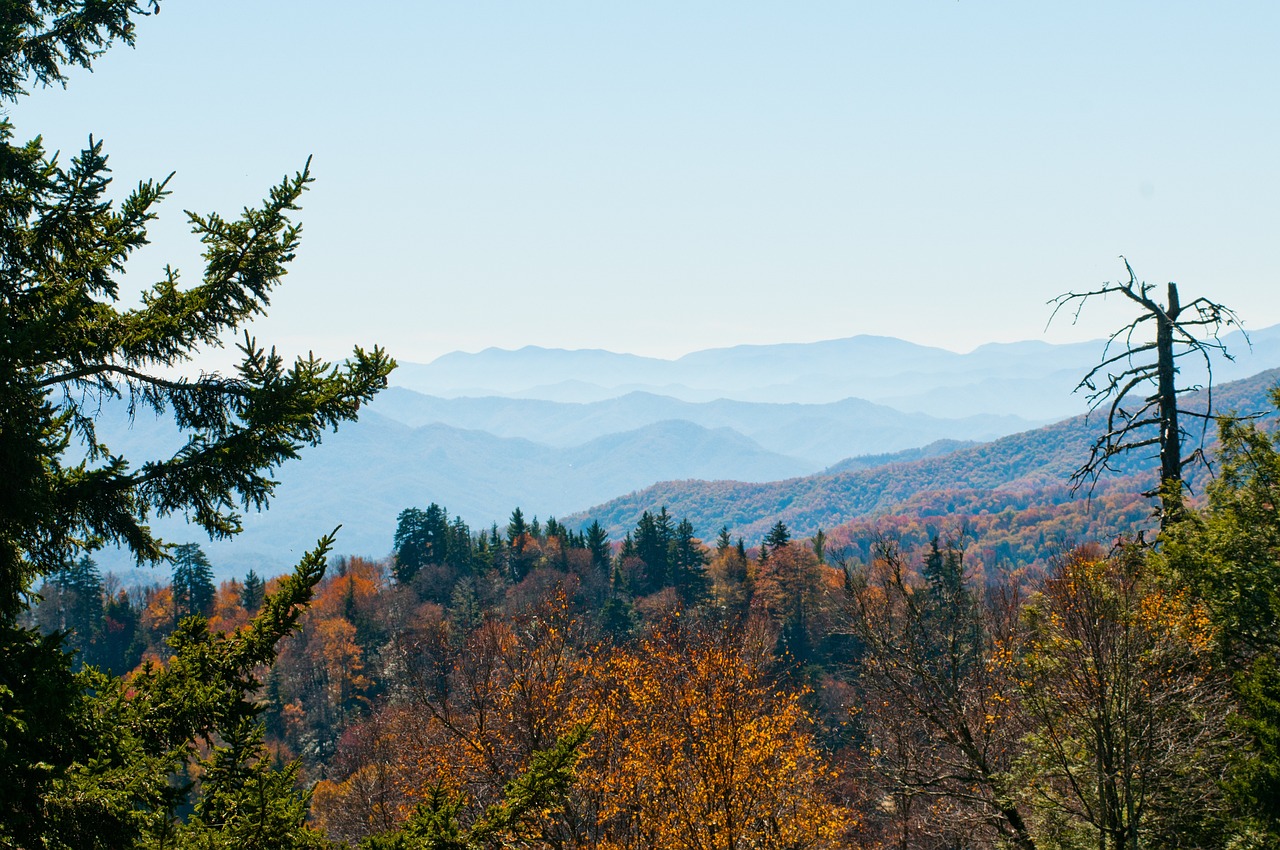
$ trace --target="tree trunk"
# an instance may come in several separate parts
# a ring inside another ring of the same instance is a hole
[[[1173,522],[1182,511],[1181,482],[1181,446],[1178,416],[1178,402],[1175,378],[1177,372],[1174,355],[1174,330],[1180,307],[1176,284],[1171,281],[1168,285],[1168,300],[1166,309],[1157,316],[1158,394],[1160,416],[1161,504],[1161,525],[1163,529]]]

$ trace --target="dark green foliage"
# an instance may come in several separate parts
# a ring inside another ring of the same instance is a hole
[[[1209,502],[1204,514],[1191,514],[1163,534],[1163,560],[1175,581],[1187,583],[1206,604],[1221,632],[1222,649],[1237,674],[1235,684],[1242,711],[1238,721],[1253,745],[1238,755],[1229,786],[1255,825],[1275,845],[1280,847],[1280,673],[1280,537],[1280,437],[1246,423],[1227,419],[1220,423],[1220,475],[1208,488]],[[1273,403],[1280,408],[1280,389],[1272,392]]]
[[[0,496],[0,616],[12,620],[32,579],[106,543],[120,543],[141,562],[158,562],[168,553],[146,524],[150,515],[185,514],[214,537],[227,537],[240,529],[238,509],[262,508],[275,490],[271,470],[357,411],[381,387],[394,363],[380,350],[356,350],[348,363],[335,367],[309,356],[291,365],[245,336],[235,374],[204,373],[195,379],[171,376],[202,347],[214,346],[264,310],[296,249],[301,230],[290,218],[311,178],[306,168],[272,188],[263,204],[229,220],[217,214],[187,216],[204,249],[205,271],[198,284],[180,289],[177,271],[168,267],[135,308],[118,308],[120,278],[129,257],[147,242],[147,229],[167,191],[167,180],[142,182],[118,204],[111,201],[110,173],[101,143],[94,142],[63,165],[46,156],[38,140],[16,145],[10,123],[0,120],[0,477],[7,483]],[[0,43],[0,97],[15,101],[24,78],[61,83],[63,62],[85,65],[112,40],[132,41],[131,17],[143,8],[135,3],[8,2]],[[133,414],[171,415],[187,439],[181,449],[167,457],[126,460],[100,441],[93,422],[101,403],[121,398]]]
[[[451,534],[446,511],[433,501],[425,512],[413,507],[400,512],[393,542],[395,557],[393,571],[398,582],[409,584],[422,568],[430,564],[443,564],[447,561]]]
[[[651,593],[670,585],[671,574],[670,559],[670,547],[674,537],[674,530],[671,517],[664,506],[656,515],[646,511],[642,514],[634,532],[636,554],[643,564],[643,571],[638,593],[643,594]]]
[[[42,795],[65,767],[86,754],[88,741],[83,719],[85,699],[80,680],[71,672],[71,657],[64,652],[59,635],[41,636],[38,632],[0,625],[0,846],[37,846],[46,826]]]
[[[106,599],[103,614],[104,627],[102,639],[95,652],[86,657],[87,662],[98,667],[106,673],[120,676],[135,668],[140,661],[143,649],[138,637],[140,615],[127,594],[122,591]]]
[[[920,613],[926,645],[925,654],[939,669],[954,677],[963,677],[972,665],[980,663],[985,650],[983,629],[977,596],[971,588],[964,564],[963,551],[953,541],[943,546],[936,535],[931,541],[921,573],[926,583],[926,591],[920,604]]]
[[[199,783],[200,796],[190,817],[175,827],[176,845],[182,847],[239,850],[297,850],[330,846],[320,834],[306,827],[307,796],[297,789],[298,766],[292,763],[279,770],[273,769],[262,742],[262,726],[247,718],[222,731],[224,743],[214,747],[212,753],[202,761],[204,770]]]
[[[512,513],[507,526],[507,540],[508,544],[514,546],[525,534],[529,533],[529,529],[524,518],[523,511],[517,506]]]
[[[722,525],[718,533],[716,543],[716,550],[717,554],[722,555],[732,546],[732,540],[727,526]]]
[[[221,336],[262,312],[298,242],[300,229],[288,219],[310,178],[306,170],[276,186],[262,207],[246,210],[240,220],[191,215],[191,224],[206,248],[205,281],[183,291],[172,269],[146,294],[142,307],[120,311],[114,305],[124,261],[146,241],[146,228],[165,193],[163,184],[143,183],[114,211],[107,199],[107,163],[98,144],[74,157],[66,170],[46,162],[38,145],[12,147],[9,126],[0,124],[0,205],[7,211],[4,238],[0,238],[0,294],[6,331],[0,338],[0,466],[8,482],[0,504],[0,615],[15,616],[19,596],[34,576],[53,571],[71,555],[110,542],[121,543],[142,562],[161,560],[167,552],[145,523],[149,514],[185,513],[212,535],[225,538],[240,529],[237,509],[265,506],[276,485],[269,471],[354,413],[385,382],[392,363],[380,350],[358,351],[345,367],[332,367],[312,357],[299,360],[291,367],[245,338],[242,361],[234,378],[205,373],[197,380],[162,378],[160,371],[185,362],[200,345],[217,345]],[[97,439],[93,418],[102,399],[123,398],[135,409],[172,414],[188,439],[173,456],[131,464]],[[85,460],[63,460],[72,440],[85,446]]]
[[[166,846],[231,847],[248,840],[245,832],[269,827],[303,840],[304,799],[293,788],[294,770],[274,771],[266,760],[257,729],[259,706],[250,699],[259,686],[255,672],[274,661],[278,641],[293,630],[324,570],[324,557],[332,538],[326,538],[270,596],[247,629],[227,636],[210,630],[202,616],[187,617],[169,640],[174,654],[165,666],[148,665],[128,684],[91,669],[74,676],[57,640],[6,627],[0,633],[0,721],[5,725],[0,755],[0,846],[43,846],[61,848],[114,848],[170,842]],[[216,745],[209,759],[206,781],[194,788],[183,780],[198,742]],[[200,839],[194,837],[195,826],[180,824],[174,814],[192,803],[199,820]],[[304,846],[270,841],[250,846]],[[238,794],[234,818],[227,813]]]
[[[592,566],[602,574],[608,574],[610,563],[610,554],[611,550],[609,538],[603,526],[597,521],[593,521],[586,531],[585,546],[591,555]]]
[[[819,562],[825,564],[826,560],[826,549],[827,537],[823,529],[819,528],[814,535],[812,539],[812,548]]]
[[[171,586],[172,590],[175,616],[175,622],[183,617],[195,614],[207,615],[210,611],[216,591],[214,586],[212,566],[200,546],[191,542],[174,547],[172,556],[174,568]]]
[[[29,81],[42,85],[65,84],[67,66],[91,68],[91,62],[114,42],[133,45],[135,36],[133,17],[159,11],[159,2],[69,2],[65,0],[4,0],[0,4],[4,25],[0,38],[0,101],[17,101]]]
[[[265,584],[255,571],[251,569],[246,576],[242,584],[240,597],[242,605],[248,613],[253,614],[257,612],[261,605],[265,589]]]
[[[44,632],[59,630],[67,632],[64,642],[66,648],[77,654],[77,663],[98,663],[99,650],[104,639],[106,626],[102,580],[94,561],[86,555],[50,576],[41,588],[37,619]]]
[[[46,155],[39,139],[17,143],[8,119],[0,122],[0,547],[0,846],[61,848],[305,846],[316,842],[304,827],[305,801],[293,788],[295,773],[271,769],[257,731],[256,672],[274,660],[278,641],[293,629],[323,570],[329,537],[264,601],[249,627],[228,636],[211,630],[202,615],[213,596],[208,564],[195,546],[176,548],[177,609],[188,614],[171,638],[172,658],[164,665],[149,664],[126,684],[91,667],[75,675],[57,637],[42,638],[14,627],[33,582],[71,569],[58,593],[79,598],[68,623],[91,638],[86,658],[121,673],[136,660],[137,613],[122,593],[104,601],[85,554],[118,543],[141,563],[161,563],[172,551],[148,526],[152,516],[185,515],[215,538],[240,531],[240,511],[265,507],[275,490],[274,469],[357,412],[383,386],[394,363],[379,349],[359,350],[337,367],[309,355],[291,364],[245,335],[235,371],[187,377],[191,360],[262,314],[294,255],[302,231],[292,218],[311,179],[308,166],[271,189],[263,202],[234,218],[188,213],[188,223],[203,247],[204,270],[192,286],[180,287],[178,272],[168,266],[132,308],[119,305],[126,262],[147,242],[147,231],[170,180],[143,180],[130,192],[116,191],[100,141],[61,161]],[[16,102],[26,84],[62,84],[70,66],[86,67],[112,43],[133,43],[135,17],[159,9],[158,3],[0,0],[0,100]],[[182,447],[168,456],[124,458],[100,439],[94,421],[104,405],[122,405],[133,416],[171,417],[185,438]],[[211,747],[203,782],[194,789],[186,780],[197,745]],[[193,813],[185,825],[174,816],[179,810]]]
[[[779,519],[771,528],[768,534],[765,536],[763,545],[771,551],[778,549],[788,544],[791,538],[790,533],[785,523]]]
[[[700,540],[696,538],[694,528],[688,519],[682,519],[675,529],[668,560],[671,572],[671,582],[686,604],[695,604],[703,599],[707,592],[708,581],[705,569],[708,559]]]

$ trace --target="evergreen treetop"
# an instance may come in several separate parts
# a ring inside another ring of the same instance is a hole
[[[15,142],[11,123],[0,118],[0,477],[7,483],[0,495],[0,618],[12,622],[33,579],[108,543],[120,544],[141,563],[163,561],[169,550],[148,526],[151,516],[184,514],[213,537],[230,537],[240,529],[239,511],[265,506],[274,491],[273,469],[356,413],[383,385],[395,363],[379,348],[355,350],[348,362],[334,366],[310,354],[292,362],[243,335],[240,363],[230,375],[193,371],[191,361],[264,312],[299,243],[301,228],[291,219],[311,179],[309,165],[269,190],[266,200],[233,216],[187,213],[192,232],[204,246],[205,269],[197,283],[183,287],[177,270],[166,266],[135,308],[119,305],[126,262],[144,244],[172,177],[142,181],[117,204],[110,199],[111,175],[102,143],[92,140],[65,164],[45,153],[39,139]],[[0,40],[0,100],[17,102],[27,83],[63,84],[68,65],[87,66],[113,42],[133,43],[135,17],[159,9],[158,3],[5,1]],[[186,439],[172,455],[126,459],[101,440],[94,423],[102,406],[118,399],[133,414],[171,415]]]

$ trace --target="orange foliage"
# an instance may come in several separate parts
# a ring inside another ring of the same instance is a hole
[[[241,604],[241,595],[242,585],[237,580],[223,581],[215,595],[208,624],[213,631],[230,632],[248,624],[249,616]]]
[[[767,671],[776,634],[763,620],[743,629],[682,623],[678,610],[656,634],[634,647],[606,649],[587,640],[561,592],[512,620],[489,620],[456,645],[446,629],[424,630],[404,652],[404,666],[411,685],[409,698],[378,713],[355,733],[366,751],[343,780],[317,785],[312,811],[333,836],[354,840],[382,828],[389,811],[402,820],[436,786],[462,793],[474,813],[500,798],[507,783],[527,768],[532,756],[583,722],[592,728],[564,814],[542,816],[529,835],[529,846],[633,848],[836,847],[852,823],[849,812],[823,795],[831,775],[810,733],[802,692],[779,687]]]
[[[838,846],[852,822],[847,810],[824,798],[823,787],[833,776],[807,729],[809,721],[801,703],[802,693],[775,687],[764,668],[766,641],[750,641],[744,633],[730,628],[677,626],[672,622],[633,649],[613,653],[603,671],[606,688],[588,755],[580,769],[580,793],[594,794],[598,808],[598,846],[605,848],[789,848]]]

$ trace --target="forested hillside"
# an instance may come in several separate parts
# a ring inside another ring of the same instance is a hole
[[[672,362],[597,351],[532,350],[449,355],[409,375],[463,389],[478,381],[608,398],[588,404],[392,395],[376,409],[398,364],[381,346],[351,346],[333,363],[310,351],[289,358],[254,335],[302,247],[298,214],[313,180],[309,157],[237,213],[186,212],[194,274],[164,264],[138,285],[174,175],[119,187],[98,137],[65,157],[9,121],[35,88],[80,84],[110,47],[131,46],[160,1],[0,0],[0,850],[1182,850],[1277,850],[1280,840],[1280,368],[1203,390],[1191,360],[1218,358],[1240,319],[1226,304],[1136,276],[1068,291],[1050,302],[1068,312],[1113,295],[1129,313],[1080,382],[1100,412],[979,444],[963,438],[1009,421],[904,415],[849,396],[859,386],[922,406],[1039,405],[1085,347],[1016,343],[960,354],[883,337],[705,350]],[[183,56],[209,87],[183,95],[264,152],[294,119],[350,123],[360,182],[411,200],[401,234],[417,261],[461,233],[430,225],[416,172],[439,150],[413,148],[414,169],[391,162],[355,97],[411,114],[390,86],[449,47],[527,114],[548,108],[529,59],[568,22],[511,5],[448,45],[403,3],[390,15],[344,16],[324,66],[291,67],[324,31],[289,9],[290,31],[265,31],[238,9],[210,56]],[[521,227],[502,227],[479,180],[447,219],[482,213],[474,244],[525,271],[534,214],[579,200],[566,180],[547,193],[517,179]],[[561,507],[664,475],[721,475],[726,468],[777,481],[669,481],[562,520]],[[725,385],[766,400],[686,402],[618,390],[600,370],[698,395]],[[623,42],[604,41],[592,67],[555,63],[573,79],[592,71],[591,110],[636,95],[597,66]],[[381,250],[359,236],[380,209],[348,204],[341,243],[373,278]],[[718,320],[649,284],[626,289],[658,304],[662,329],[684,308],[702,324]],[[750,102],[769,101],[784,64],[749,56]],[[413,91],[443,129],[454,74]],[[540,171],[557,137],[505,123]],[[775,234],[791,275],[831,261],[793,251],[796,232]],[[462,273],[456,282],[486,324],[500,306]],[[309,70],[326,81],[324,110],[310,110],[295,89]],[[128,90],[129,118],[187,105]],[[657,89],[718,126],[720,101]],[[699,19],[716,42],[744,40],[734,19]],[[251,31],[272,48],[238,57],[224,36]],[[599,232],[560,227],[566,250],[587,254]],[[724,172],[756,213],[770,201],[734,170]],[[592,40],[602,3],[573,20],[572,39]],[[698,64],[722,67],[719,43],[691,37]],[[486,140],[484,179],[496,185],[522,175],[499,166]],[[646,147],[696,127],[649,121],[660,135],[626,139]],[[914,229],[924,209],[899,180],[893,191]],[[571,304],[524,282],[545,317]],[[605,144],[608,173],[644,162]],[[666,49],[691,34],[658,17]],[[112,552],[143,572],[123,576],[103,567]],[[604,185],[608,212],[639,204]],[[860,438],[876,444],[859,457],[838,458]],[[430,8],[435,26],[469,10]],[[711,229],[680,227],[680,239],[701,242]],[[463,114],[489,109],[464,89]],[[1022,69],[993,54],[999,79]],[[229,365],[213,366],[227,341],[237,340]],[[907,29],[937,49],[916,15]],[[822,224],[848,243],[846,219]],[[771,50],[798,34],[773,29]],[[810,314],[834,305],[795,298]],[[716,191],[721,214],[739,199]],[[361,298],[371,283],[342,281]]]
[[[338,559],[266,678],[262,709],[268,743],[278,758],[298,758],[296,779],[310,790],[310,823],[316,834],[366,847],[438,847],[439,833],[470,836],[468,847],[502,846],[515,835],[535,847],[789,847],[1088,846],[1119,831],[1151,844],[1226,847],[1276,834],[1269,666],[1276,652],[1270,584],[1280,527],[1273,501],[1280,445],[1248,423],[1226,432],[1207,501],[1149,548],[1138,533],[1156,536],[1151,499],[1136,492],[1137,475],[1074,500],[1061,483],[1041,489],[921,492],[890,513],[801,539],[777,521],[757,547],[659,508],[616,537],[595,522],[582,532],[514,510],[505,525],[475,530],[437,503],[400,511],[390,559]],[[137,590],[105,589],[90,559],[49,577],[31,619],[47,628],[73,627],[67,640],[80,659],[118,671],[163,658],[193,620],[227,636],[245,628],[279,585],[252,573],[217,587],[197,547],[190,547],[167,585]],[[1103,761],[1124,745],[1144,767],[1118,771]],[[1112,784],[1119,798],[1096,797],[1080,776]],[[1129,692],[1098,716],[1098,693]],[[1143,795],[1144,809],[1127,809],[1125,795]]]
[[[1098,426],[1095,419],[1082,416],[924,460],[759,484],[730,481],[668,481],[565,518],[572,525],[597,520],[615,535],[634,525],[642,513],[664,506],[674,514],[688,517],[700,528],[727,526],[735,533],[756,541],[775,523],[781,520],[800,534],[811,534],[861,517],[889,513],[914,495],[943,491],[1051,492],[1063,484],[1086,460]],[[1280,370],[1272,370],[1214,388],[1214,402],[1218,410],[1250,415],[1267,410],[1267,395],[1280,379]],[[1128,457],[1121,462],[1120,471],[1144,472],[1158,465],[1154,457]]]

